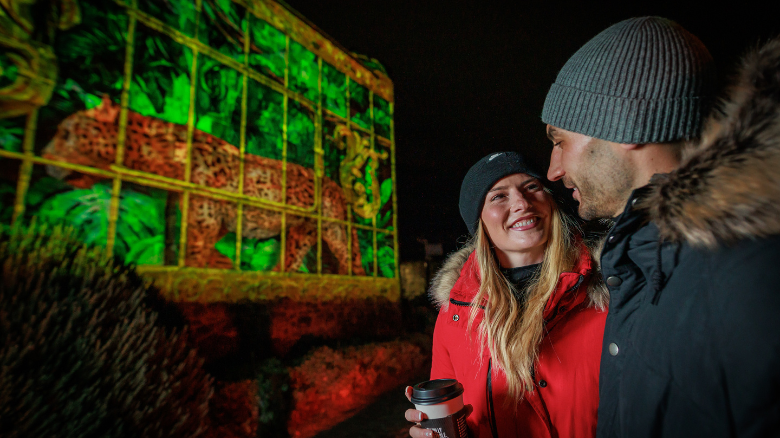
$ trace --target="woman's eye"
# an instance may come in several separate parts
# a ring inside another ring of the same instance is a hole
[[[502,198],[506,195],[502,194],[495,194],[491,199],[491,201],[495,201],[500,199],[501,198]]]

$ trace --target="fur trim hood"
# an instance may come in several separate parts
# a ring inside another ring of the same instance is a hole
[[[429,296],[437,308],[442,308],[446,309],[449,303],[450,293],[460,276],[461,271],[464,265],[475,248],[473,244],[464,247],[449,256],[442,267],[436,274],[433,279],[429,291]],[[587,290],[588,297],[592,305],[600,309],[605,309],[609,301],[609,293],[601,278],[595,268],[596,264],[592,258],[592,252],[590,249],[586,252],[591,258],[591,264],[593,272],[589,275],[590,279],[588,283]]]
[[[474,250],[474,245],[467,245],[451,255],[450,255],[431,281],[431,286],[429,290],[430,298],[437,308],[446,308],[449,302],[450,292],[457,281],[463,266],[467,261],[469,256]]]
[[[669,174],[657,175],[651,180],[649,193],[638,206],[648,211],[650,219],[658,226],[662,238],[667,241],[686,242],[697,247],[713,247],[721,243],[728,244],[743,239],[759,238],[780,233],[780,38],[776,38],[763,46],[749,53],[743,60],[735,82],[729,90],[726,98],[707,120],[700,142],[688,146],[684,152],[680,167]]]

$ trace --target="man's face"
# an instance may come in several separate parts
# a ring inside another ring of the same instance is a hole
[[[578,213],[585,220],[614,217],[621,213],[632,189],[633,183],[631,168],[620,153],[621,149],[619,144],[590,137],[552,126],[547,124],[547,135],[553,143],[550,165],[547,176],[550,181],[562,180],[566,188],[574,188],[573,197],[579,202]]]

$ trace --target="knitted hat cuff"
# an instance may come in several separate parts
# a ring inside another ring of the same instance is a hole
[[[702,113],[707,104],[707,98],[697,96],[668,99],[632,99],[593,93],[555,83],[551,87],[543,108],[542,122],[569,131],[612,142],[630,144],[661,143],[693,138],[699,135]]]

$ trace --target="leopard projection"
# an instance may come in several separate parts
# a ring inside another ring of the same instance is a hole
[[[54,137],[43,150],[43,158],[109,170],[116,159],[120,106],[104,96],[101,105],[74,113],[61,122]],[[187,126],[168,122],[128,110],[123,164],[126,168],[180,180],[184,180],[187,154]],[[236,232],[236,204],[194,195],[190,199],[187,221],[187,242],[185,266],[206,267],[216,254],[215,244],[225,232]],[[193,127],[191,157],[191,182],[198,185],[239,193],[239,148]],[[282,203],[282,161],[246,154],[244,164],[243,195],[277,203]],[[287,234],[285,249],[285,271],[295,272],[302,266],[305,256],[317,241],[317,220],[289,214],[286,218]],[[286,166],[286,205],[305,208],[315,204],[315,170],[288,162]],[[243,210],[242,237],[253,239],[267,239],[280,235],[282,227],[282,214],[276,211],[245,206]],[[322,220],[322,239],[338,262],[338,275],[348,274],[349,259],[346,225]],[[348,205],[341,187],[331,179],[322,176],[321,200],[323,217],[346,221]],[[75,173],[58,166],[47,166],[48,173],[78,188],[88,188],[98,181],[99,177]],[[352,228],[352,273],[364,276],[356,231]]]

